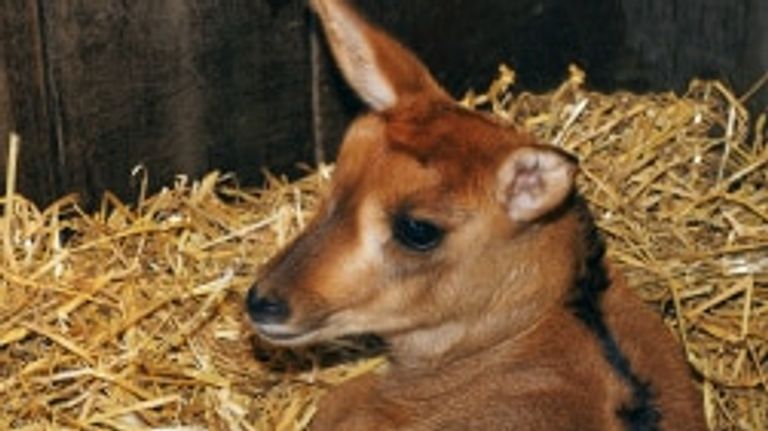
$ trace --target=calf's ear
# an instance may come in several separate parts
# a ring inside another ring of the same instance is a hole
[[[575,174],[577,170],[577,161],[573,156],[557,148],[540,145],[522,147],[513,151],[501,165],[497,173],[497,198],[506,211],[509,218],[514,222],[530,222],[540,218],[557,208],[568,198],[573,191]]]
[[[368,106],[375,111],[381,111],[393,108],[411,95],[424,99],[432,99],[437,98],[451,100],[447,94],[436,82],[429,71],[415,55],[380,29],[367,22],[344,0],[312,0],[311,4],[320,19],[333,55],[346,80]]]

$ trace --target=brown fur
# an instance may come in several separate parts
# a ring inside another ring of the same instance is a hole
[[[354,121],[344,141],[330,192],[311,226],[269,264],[254,290],[287,301],[291,311],[288,321],[270,328],[256,325],[263,338],[285,345],[306,344],[353,333],[376,332],[389,344],[390,367],[384,373],[366,375],[334,388],[321,402],[312,430],[627,430],[616,412],[632,402],[630,387],[609,363],[595,333],[576,317],[569,303],[587,248],[582,222],[570,199],[560,199],[558,208],[541,207],[542,215],[530,221],[515,221],[504,198],[515,186],[499,195],[500,168],[522,148],[549,152],[525,134],[483,114],[467,111],[450,100],[413,55],[364,21],[339,0],[316,0],[314,4],[325,24],[335,55],[351,84],[376,111]],[[699,400],[677,344],[658,318],[632,294],[618,274],[611,275],[612,283],[600,300],[603,319],[636,376],[650,385],[656,409],[661,413],[660,430],[705,430]],[[398,243],[391,234],[392,216],[402,213],[429,220],[447,231],[442,244],[430,252],[411,251]],[[570,190],[570,183],[549,185],[546,181],[529,185],[533,193],[559,195]],[[349,32],[348,25],[368,45],[350,48],[340,37]],[[361,64],[373,78],[355,79]],[[383,81],[389,88],[369,88]]]

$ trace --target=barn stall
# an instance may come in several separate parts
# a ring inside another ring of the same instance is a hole
[[[242,297],[258,267],[305,224],[330,173],[340,133],[360,106],[335,72],[303,2],[70,2],[18,1],[0,6],[0,133],[17,132],[0,156],[5,166],[0,284],[0,426],[9,429],[301,429],[310,419],[317,399],[328,387],[353,376],[385,366],[375,340],[349,340],[304,351],[279,351],[254,341],[242,315]],[[362,9],[413,47],[454,94],[474,109],[487,109],[582,157],[583,187],[609,239],[611,256],[624,267],[641,296],[659,311],[683,344],[712,429],[765,429],[768,422],[767,274],[768,270],[765,121],[765,8],[758,1],[739,3],[705,2],[601,1],[579,8],[566,1],[444,1],[414,1],[404,7],[373,0],[359,2]],[[451,28],[450,34],[437,34],[435,28]]]

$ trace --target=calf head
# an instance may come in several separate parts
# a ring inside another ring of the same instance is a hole
[[[389,340],[437,330],[459,333],[474,325],[511,326],[523,331],[537,312],[553,303],[561,292],[556,288],[573,273],[568,255],[572,226],[563,223],[572,191],[575,161],[563,151],[536,143],[532,138],[490,116],[463,108],[439,86],[423,64],[413,54],[378,29],[367,23],[342,0],[314,0],[312,5],[323,23],[335,60],[349,84],[372,110],[352,123],[342,145],[330,189],[311,224],[290,245],[270,261],[248,295],[247,308],[260,336],[272,342],[285,345],[303,344],[356,333],[375,333]]]

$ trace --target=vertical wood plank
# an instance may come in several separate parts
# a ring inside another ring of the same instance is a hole
[[[190,24],[190,7],[180,1],[146,2],[125,2],[110,0],[95,2],[77,0],[69,2],[45,2],[44,10],[49,58],[61,109],[62,125],[60,162],[62,167],[62,187],[66,190],[79,191],[92,200],[108,188],[127,199],[132,193],[130,171],[140,163],[147,167],[154,185],[170,182],[175,173],[201,174],[207,167],[207,160],[203,157],[206,134],[202,126],[201,88],[196,79],[193,53],[190,48],[195,39]]]
[[[311,162],[315,154],[312,142],[311,77],[307,6],[305,0],[238,0],[226,3],[208,1],[209,6],[205,12],[201,58],[201,73],[207,86],[206,96],[209,103],[206,119],[209,129],[215,132],[212,150],[214,166],[236,171],[246,184],[259,181],[263,166],[277,172],[296,173],[296,162]]]
[[[5,71],[6,96],[8,100],[8,128],[19,132],[22,138],[18,167],[17,190],[43,204],[59,196],[61,191],[55,161],[51,118],[48,111],[48,93],[46,85],[46,68],[42,43],[43,39],[38,0],[19,0],[10,2],[3,2],[0,8],[0,41],[3,47],[3,60]],[[4,135],[2,149],[7,148],[5,142],[8,137]]]
[[[740,74],[735,80],[736,84],[743,89],[757,83],[758,79],[765,78],[768,73],[768,2],[761,0],[749,0],[747,10],[748,19],[747,24],[748,32],[745,42],[745,46],[738,64],[745,67],[736,67]],[[746,104],[752,112],[763,113],[768,113],[768,83],[764,83],[762,87],[753,94]]]
[[[11,128],[11,120],[10,113],[11,103],[8,85],[8,80],[6,72],[7,68],[5,60],[5,50],[4,45],[0,42],[0,170],[4,171],[7,164],[7,149],[6,144]]]

